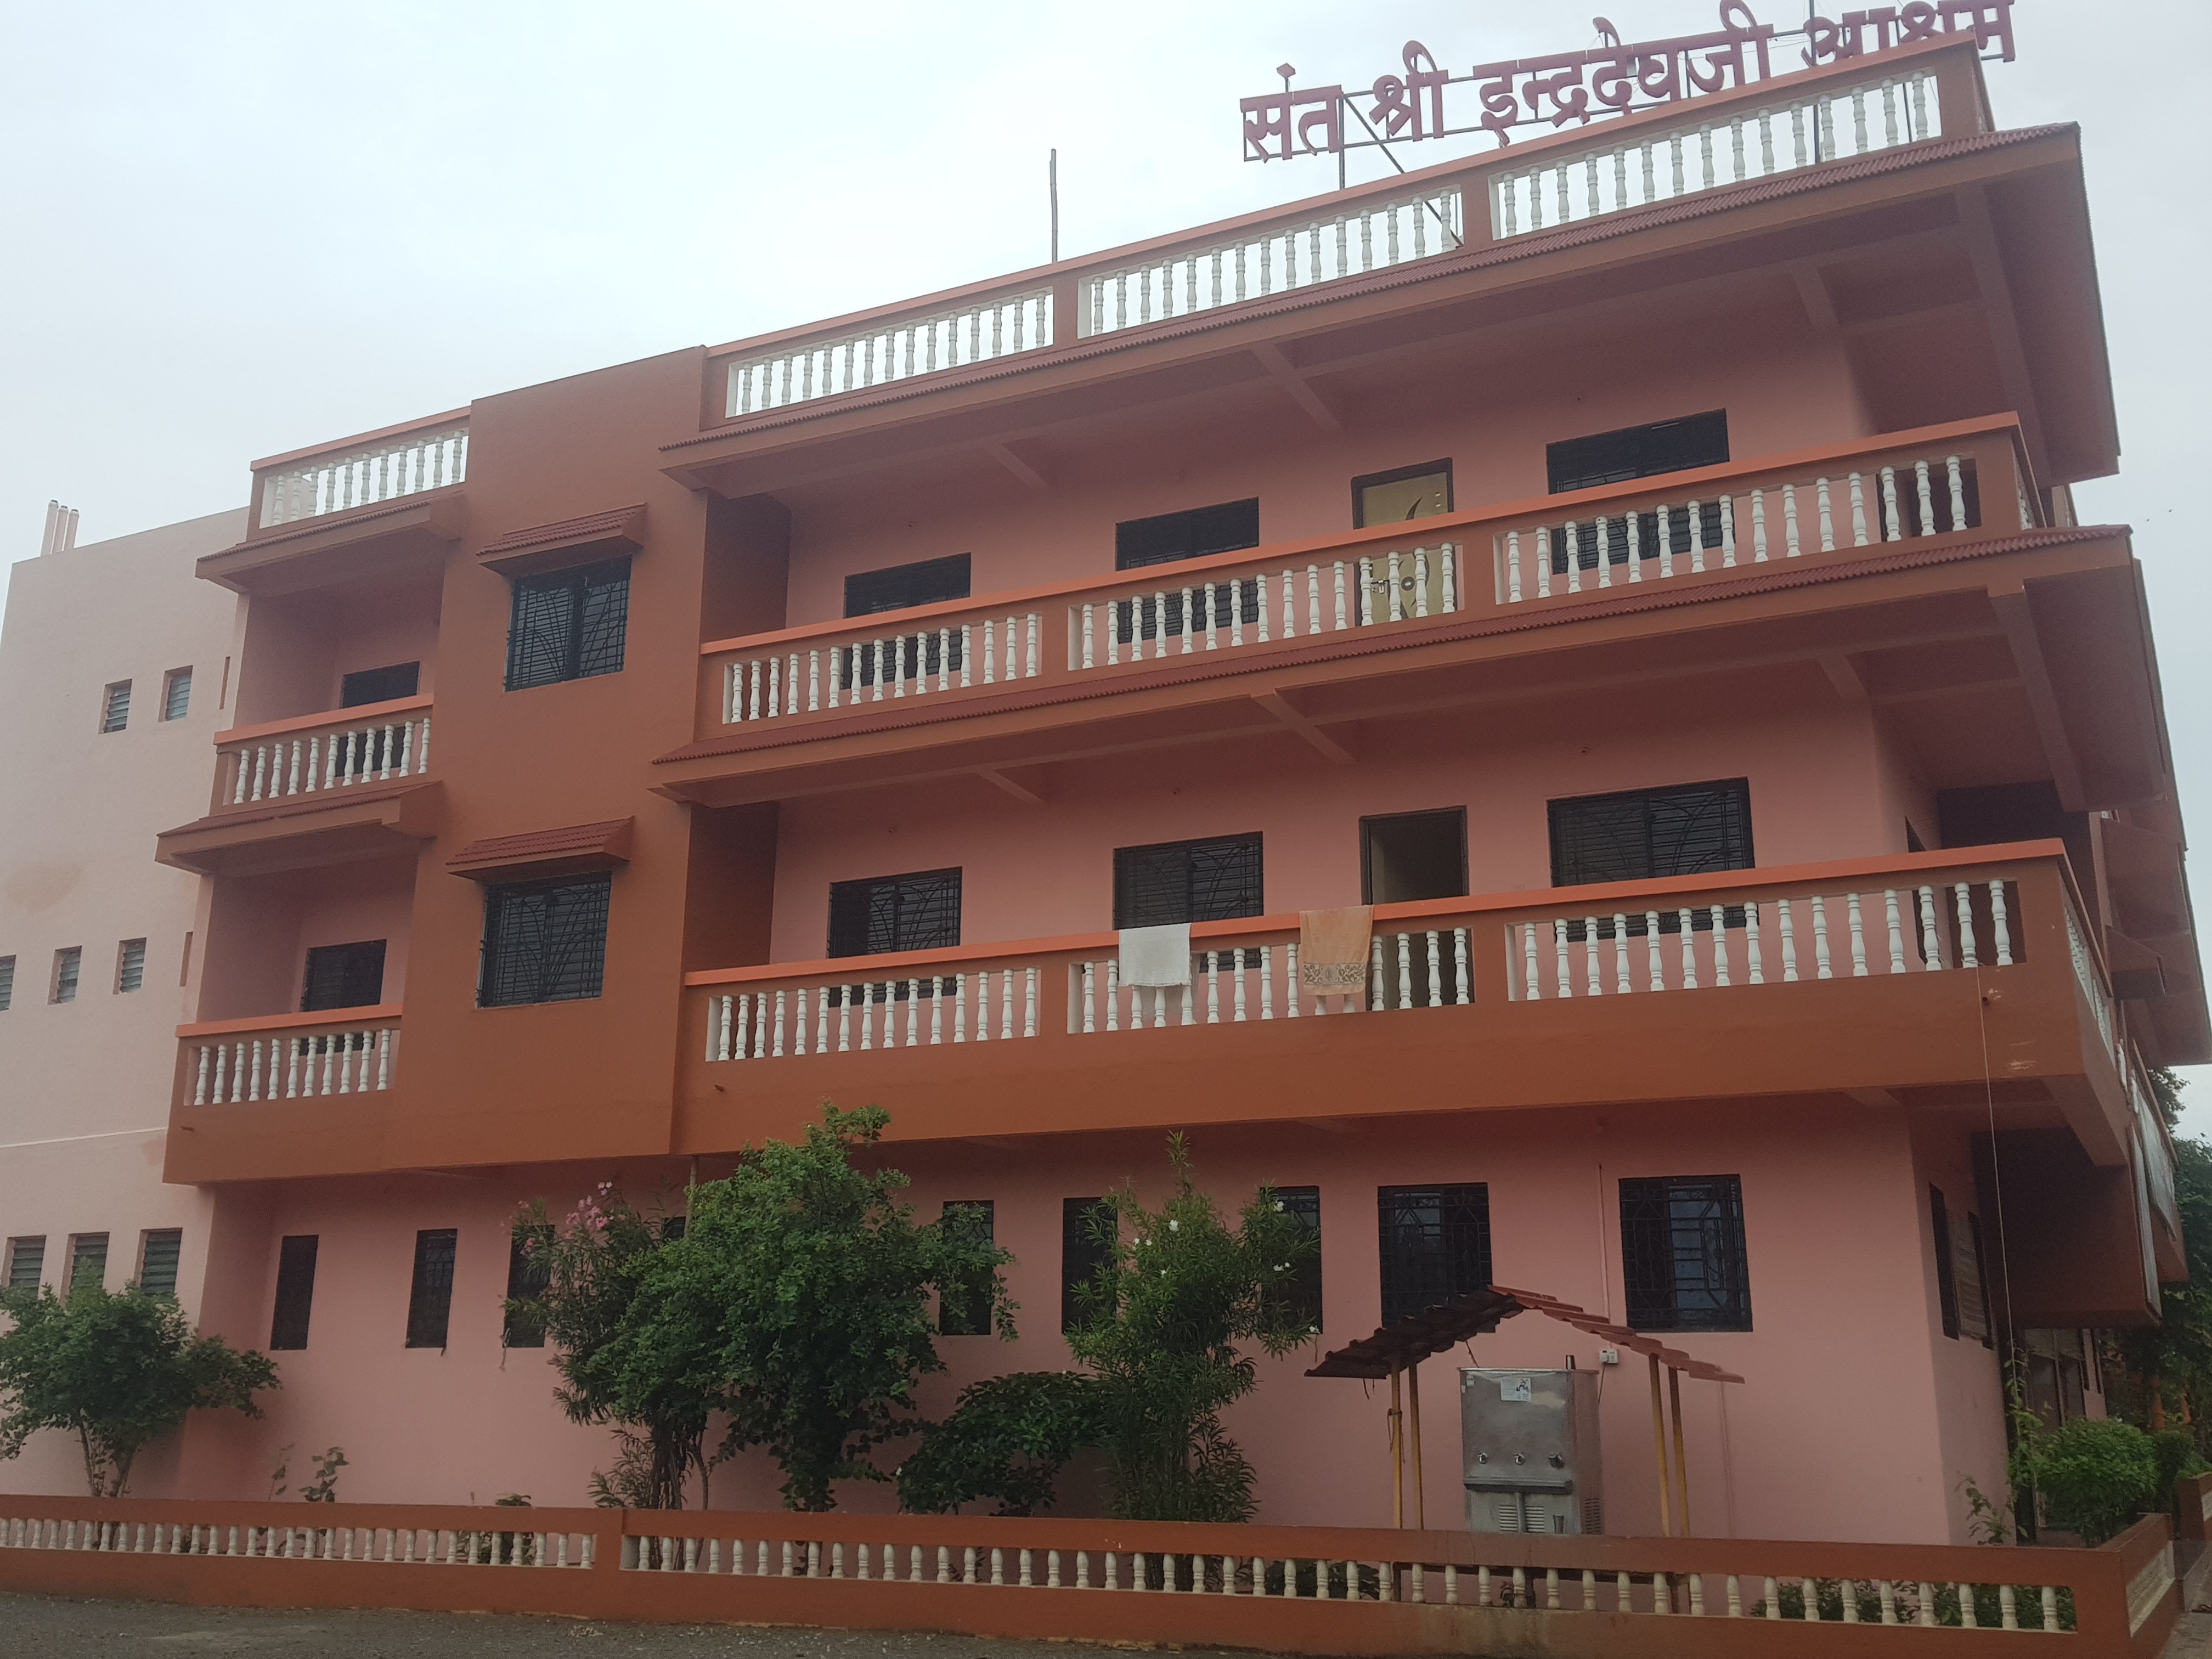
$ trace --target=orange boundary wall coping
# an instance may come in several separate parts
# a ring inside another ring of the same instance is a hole
[[[320,726],[374,721],[385,716],[434,707],[434,697],[428,693],[409,697],[319,712],[251,725],[237,726],[214,733],[212,741],[218,746]]]
[[[382,1004],[351,1008],[288,1013],[179,1024],[174,1033],[179,1038],[263,1031],[351,1025],[400,1019],[403,1007],[402,1004]],[[5,1514],[4,1500],[0,1500],[0,1514]]]

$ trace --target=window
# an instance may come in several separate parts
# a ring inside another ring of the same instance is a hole
[[[1753,862],[1747,780],[1734,779],[1662,788],[1553,800],[1548,805],[1553,885],[1559,886],[1702,874],[1751,867]]]
[[[1085,1322],[1085,1313],[1078,1287],[1097,1285],[1100,1273],[1114,1261],[1118,1227],[1118,1213],[1098,1196],[1064,1199],[1061,1275],[1061,1322],[1063,1333],[1073,1331]]]
[[[56,1004],[73,1002],[76,999],[81,977],[82,951],[81,947],[67,947],[56,951],[50,994],[50,1001]]]
[[[118,943],[115,988],[118,994],[134,992],[143,988],[147,942],[143,938],[123,940]]]
[[[139,1268],[136,1282],[145,1295],[175,1298],[181,1250],[181,1229],[149,1230],[142,1235]]]
[[[603,873],[584,877],[487,887],[478,1001],[480,1007],[504,1006],[598,997],[601,994],[611,877]]]
[[[340,708],[353,708],[416,696],[419,687],[419,662],[409,662],[346,673],[341,680]],[[558,678],[575,678],[572,674]]]
[[[307,1347],[319,1236],[287,1236],[282,1239],[270,1345],[271,1351],[303,1350]]]
[[[1557,494],[1670,472],[1726,464],[1730,459],[1725,410],[1553,443],[1547,449],[1548,489]]]
[[[1259,545],[1259,499],[1249,499],[1121,522],[1115,528],[1115,568],[1126,570]]]
[[[1994,1347],[1993,1328],[1990,1312],[1983,1262],[1982,1236],[1978,1216],[1969,1211],[1960,1224],[1952,1225],[1952,1278],[1956,1287],[1960,1337]]]
[[[1387,903],[1463,896],[1467,891],[1467,850],[1464,808],[1374,817],[1360,820],[1363,904]]]
[[[1114,853],[1114,926],[1118,929],[1182,922],[1220,921],[1263,914],[1262,836],[1257,832],[1234,836],[1118,848]]]
[[[1354,528],[1368,527],[1449,513],[1453,506],[1451,462],[1446,459],[1353,478],[1352,483]]]
[[[554,1228],[549,1224],[528,1224],[514,1226],[510,1236],[510,1255],[506,1295],[508,1303],[533,1303],[544,1296],[550,1284],[549,1251],[554,1239]],[[509,1305],[505,1313],[502,1338],[503,1346],[543,1348],[546,1340],[546,1329],[538,1319]],[[668,1238],[667,1224],[664,1224],[663,1238]]]
[[[406,1346],[412,1348],[447,1347],[457,1243],[457,1230],[422,1230],[417,1232],[407,1323]]]
[[[630,562],[625,558],[582,568],[515,579],[514,583],[506,689],[510,691],[619,672],[623,665]]]
[[[80,1284],[104,1285],[109,1237],[106,1233],[71,1236],[67,1282],[64,1288],[64,1295],[72,1293]]]
[[[13,955],[0,957],[0,1012],[5,1012],[12,1008],[12,997],[16,959]]]
[[[833,957],[950,948],[961,943],[962,871],[956,868],[835,883],[830,885],[828,954]]]
[[[4,1269],[4,1287],[10,1290],[36,1290],[41,1282],[46,1243],[44,1236],[10,1238],[7,1243],[7,1259]]]
[[[972,1277],[939,1286],[939,1334],[948,1335],[989,1335],[992,1330],[993,1277],[988,1268]],[[940,1223],[947,1233],[977,1239],[988,1245],[994,1241],[994,1203],[991,1200],[956,1200],[945,1203]]]
[[[852,574],[844,582],[844,616],[853,617],[964,599],[970,595],[970,555],[963,554]]]
[[[374,1006],[381,1003],[386,941],[378,939],[308,948],[307,955],[301,1011],[312,1012]]]
[[[185,719],[189,712],[193,671],[188,666],[170,671],[165,677],[161,718],[166,722]]]
[[[127,727],[131,695],[131,681],[126,680],[108,684],[104,690],[100,731],[102,734],[124,731]]]
[[[1956,1279],[1954,1267],[1952,1232],[1942,1192],[1931,1185],[1929,1192],[1942,1326],[1945,1337],[1956,1338],[1960,1335],[1960,1315]]]
[[[1735,1176],[1621,1179],[1620,1184],[1624,1282],[1629,1327],[1639,1331],[1748,1331],[1752,1328],[1740,1179]]]
[[[1273,1194],[1276,1207],[1301,1221],[1316,1245],[1315,1253],[1295,1267],[1287,1297],[1290,1311],[1317,1333],[1322,1327],[1322,1270],[1319,1250],[1322,1226],[1319,1187],[1277,1187]]]
[[[1384,1187],[1378,1189],[1382,1322],[1387,1324],[1422,1312],[1456,1294],[1481,1291],[1490,1284],[1491,1256],[1486,1184],[1463,1183],[1440,1186]]]

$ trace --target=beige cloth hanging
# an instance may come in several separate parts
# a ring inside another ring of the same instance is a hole
[[[1307,991],[1328,994],[1358,994],[1366,985],[1372,930],[1372,906],[1360,906],[1302,911],[1299,955],[1300,983]]]

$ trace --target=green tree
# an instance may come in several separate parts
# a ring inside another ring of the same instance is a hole
[[[14,1324],[0,1340],[0,1460],[18,1455],[30,1434],[40,1429],[60,1429],[79,1437],[90,1495],[112,1498],[125,1495],[135,1458],[145,1446],[182,1423],[191,1410],[230,1408],[257,1418],[256,1392],[278,1386],[274,1363],[259,1352],[233,1350],[219,1338],[197,1336],[173,1297],[145,1295],[134,1285],[116,1294],[88,1281],[64,1301],[50,1289],[0,1291],[0,1310]]]
[[[639,1211],[610,1182],[603,1182],[557,1223],[549,1219],[542,1200],[525,1207],[514,1221],[539,1292],[507,1303],[512,1324],[543,1328],[556,1347],[556,1364],[562,1380],[556,1397],[573,1422],[617,1425],[620,1450],[614,1474],[596,1476],[595,1492],[614,1492],[635,1508],[680,1509],[690,1471],[706,1472],[703,1442],[710,1414],[726,1404],[707,1331],[689,1329],[650,1316],[650,1300],[640,1306],[642,1286],[679,1231],[666,1220]]]
[[[896,1470],[901,1509],[910,1513],[953,1513],[971,1499],[994,1499],[999,1515],[1027,1516],[1052,1500],[1059,1471],[1079,1449],[1098,1442],[1100,1391],[1094,1378],[1076,1372],[1024,1372],[995,1376],[963,1389],[948,1419],[922,1428],[921,1444]]]
[[[2189,1274],[2188,1283],[2162,1285],[2160,1322],[2107,1333],[2107,1349],[2124,1374],[2113,1404],[2150,1430],[2164,1429],[2172,1413],[2191,1425],[2201,1447],[2212,1446],[2212,1425],[2203,1420],[2205,1408],[2212,1407],[2212,1145],[2198,1138],[2174,1138],[2175,1191]],[[2154,1094],[2169,1129],[2179,1121],[2183,1082],[2166,1068],[2150,1073]]]
[[[796,1146],[773,1140],[745,1152],[731,1177],[691,1189],[689,1230],[652,1263],[641,1286],[639,1332],[668,1332],[668,1346],[688,1352],[696,1340],[709,1353],[699,1364],[724,1389],[732,1423],[723,1449],[765,1446],[783,1469],[786,1505],[810,1512],[834,1507],[833,1481],[890,1480],[871,1459],[875,1448],[919,1429],[911,1399],[920,1376],[943,1369],[933,1340],[932,1291],[983,1310],[1001,1337],[1012,1337],[1014,1310],[997,1270],[1010,1259],[959,1211],[922,1225],[896,1196],[908,1183],[900,1171],[854,1162],[878,1145],[890,1115],[876,1106],[845,1112],[828,1103]]]
[[[1172,1190],[1158,1210],[1146,1209],[1129,1185],[1106,1200],[1097,1240],[1109,1252],[1095,1283],[1079,1287],[1079,1321],[1067,1340],[1096,1380],[1099,1442],[1108,1459],[1110,1509],[1121,1519],[1242,1522],[1252,1514],[1254,1471],[1220,1422],[1220,1412],[1257,1386],[1256,1361],[1238,1345],[1253,1343],[1278,1356],[1314,1334],[1293,1289],[1297,1270],[1319,1248],[1301,1218],[1285,1212],[1266,1185],[1244,1206],[1233,1230],[1223,1220],[1212,1197],[1195,1189],[1184,1139],[1179,1133],[1168,1139]]]

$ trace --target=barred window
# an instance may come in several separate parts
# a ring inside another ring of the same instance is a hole
[[[312,947],[307,950],[301,1008],[303,1012],[374,1006],[381,1002],[387,941],[379,939]]]
[[[619,672],[623,667],[630,562],[625,558],[580,568],[516,579],[514,583],[506,689],[509,691]]]
[[[989,1335],[992,1329],[993,1279],[988,1270],[939,1286],[939,1334],[948,1335]],[[947,1233],[990,1244],[995,1238],[994,1200],[949,1200],[943,1206],[941,1224]]]
[[[828,955],[834,957],[951,948],[960,944],[963,871],[952,868],[834,883],[830,885]]]
[[[1119,929],[1176,923],[1227,920],[1263,913],[1263,837],[1257,832],[1234,836],[1124,848],[1115,849],[1115,927]]]
[[[143,1235],[140,1254],[140,1264],[137,1282],[143,1294],[175,1298],[181,1251],[181,1229],[149,1230]]]
[[[287,1236],[282,1238],[270,1344],[271,1351],[304,1350],[307,1347],[319,1236]]]
[[[457,1244],[457,1230],[419,1230],[416,1238],[406,1331],[406,1346],[410,1348],[447,1347]]]
[[[1113,1261],[1118,1228],[1118,1213],[1099,1196],[1064,1199],[1061,1273],[1061,1323],[1063,1333],[1075,1330],[1085,1322],[1085,1312],[1078,1292],[1083,1285],[1097,1286],[1101,1272]]]
[[[1259,501],[1257,497],[1118,523],[1115,532],[1115,568],[1125,570],[1255,547],[1260,544]]]
[[[1322,1328],[1323,1320],[1322,1261],[1319,1249],[1322,1230],[1320,1190],[1317,1186],[1275,1188],[1273,1196],[1277,1208],[1292,1216],[1303,1224],[1316,1246],[1313,1252],[1297,1263],[1292,1273],[1286,1299],[1291,1315],[1316,1332]]]
[[[574,878],[487,887],[478,997],[479,1006],[505,1006],[599,997],[602,991],[611,876],[599,873]]]
[[[1620,1181],[1624,1279],[1629,1325],[1638,1331],[1745,1331],[1753,1328],[1740,1178],[1731,1176],[1631,1178]]]
[[[341,680],[340,707],[354,708],[416,696],[419,685],[419,662],[410,662],[349,672]]]
[[[1725,464],[1730,459],[1726,412],[1722,410],[1553,443],[1547,449],[1548,489],[1556,494],[1681,471]]]
[[[510,1255],[506,1296],[508,1303],[535,1303],[544,1297],[550,1285],[550,1249],[554,1239],[554,1228],[549,1224],[526,1224],[514,1226],[510,1236]],[[540,1321],[510,1306],[505,1313],[502,1343],[507,1347],[544,1347],[547,1332]],[[664,1241],[668,1224],[664,1224]]]
[[[970,556],[963,554],[855,574],[844,579],[844,616],[852,617],[965,599],[970,594]]]
[[[1747,779],[1736,779],[1553,800],[1548,805],[1553,885],[1561,886],[1702,874],[1752,867],[1753,860]]]
[[[1461,1183],[1438,1186],[1384,1187],[1378,1189],[1382,1322],[1387,1324],[1422,1312],[1456,1294],[1478,1291],[1489,1285],[1492,1269],[1486,1183]]]

